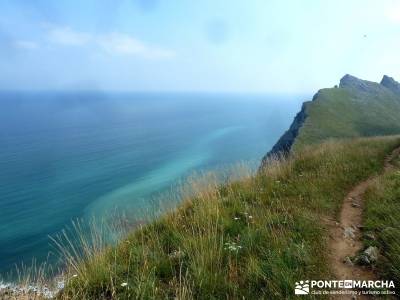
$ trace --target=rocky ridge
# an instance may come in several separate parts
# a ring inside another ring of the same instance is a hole
[[[363,99],[366,95],[374,97],[375,96],[392,94],[400,95],[400,83],[397,82],[391,77],[384,75],[382,81],[379,83],[360,79],[351,75],[347,74],[341,78],[339,85],[334,87],[336,88],[354,92],[356,92],[358,98]],[[313,100],[304,102],[300,111],[297,115],[289,128],[280,138],[268,153],[262,158],[262,166],[266,164],[269,159],[286,155],[290,152],[303,125],[307,119],[309,106],[320,99],[319,95],[321,90],[313,96]]]

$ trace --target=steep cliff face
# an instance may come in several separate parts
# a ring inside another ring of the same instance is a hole
[[[262,162],[263,166],[269,158],[283,156],[287,155],[291,150],[294,143],[298,135],[301,128],[306,120],[308,116],[307,111],[308,106],[315,100],[317,99],[320,91],[314,95],[312,101],[303,102],[300,112],[298,112],[294,119],[289,128],[279,139],[269,152],[263,157]]]
[[[400,134],[400,84],[392,78],[385,75],[380,83],[363,80],[347,74],[340,81],[339,87],[320,90],[314,97],[312,101],[305,102],[290,127],[266,155],[263,159],[262,165],[272,156],[286,155],[290,152],[309,144],[317,143],[332,138],[349,138],[379,135]]]
[[[307,117],[307,106],[309,102],[304,102],[300,111],[296,116],[289,129],[282,135],[278,141],[267,154],[263,157],[263,163],[265,163],[267,159],[273,156],[286,155],[290,150],[298,134],[301,127],[305,121]]]

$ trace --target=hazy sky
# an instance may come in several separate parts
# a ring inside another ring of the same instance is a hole
[[[181,0],[34,0],[0,0],[0,89],[100,89],[107,90],[262,92],[277,93],[313,93],[317,88],[333,86],[346,72],[366,79],[378,81],[384,73],[400,79],[400,1],[382,0],[289,0],[203,0],[199,1]]]

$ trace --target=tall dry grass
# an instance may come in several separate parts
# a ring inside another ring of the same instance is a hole
[[[381,277],[388,280],[394,280],[396,288],[396,293],[400,293],[400,173],[399,169],[396,169],[380,178],[368,189],[365,195],[366,205],[364,213],[364,222],[365,226],[364,233],[364,241],[365,247],[374,246],[378,248],[380,255],[375,267]],[[398,158],[397,160],[397,166],[400,167]]]
[[[366,139],[343,142],[333,141],[311,148],[307,148],[284,159],[280,157],[268,161],[265,167],[256,174],[244,166],[222,178],[211,173],[189,178],[180,190],[177,207],[167,207],[162,214],[156,213],[147,224],[140,224],[114,245],[107,240],[107,229],[96,226],[100,231],[92,231],[75,224],[70,231],[65,231],[54,241],[64,259],[65,265],[63,276],[66,280],[66,286],[58,296],[59,299],[286,299],[293,298],[294,283],[301,279],[327,278],[330,272],[326,263],[326,252],[327,230],[321,219],[326,216],[335,217],[348,190],[358,182],[381,170],[384,158],[399,142],[396,138]]]
[[[162,299],[166,298],[187,299],[270,299],[292,298],[295,280],[329,277],[326,261],[326,247],[327,231],[320,219],[325,216],[335,216],[348,189],[362,179],[380,171],[385,156],[399,141],[394,138],[357,140],[350,142],[328,142],[316,148],[308,148],[287,158],[271,159],[262,170],[255,175],[250,172],[240,180],[221,182],[211,173],[199,178],[191,178],[181,191],[181,204],[175,210],[170,210],[148,224],[136,229],[114,247],[96,248],[86,247],[89,254],[78,260],[71,259],[69,253],[63,254],[71,263],[70,268],[78,275],[68,283],[59,299]]]

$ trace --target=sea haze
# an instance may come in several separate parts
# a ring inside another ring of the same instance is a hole
[[[5,273],[17,263],[24,261],[28,264],[34,256],[40,261],[45,259],[51,247],[48,236],[56,234],[74,219],[94,215],[98,218],[117,207],[133,214],[147,208],[154,196],[168,190],[179,180],[196,170],[207,169],[240,161],[258,161],[288,127],[305,97],[300,95],[288,96],[246,95],[178,94],[101,93],[97,92],[63,93],[38,92],[32,93],[1,92],[0,97],[0,272]]]

